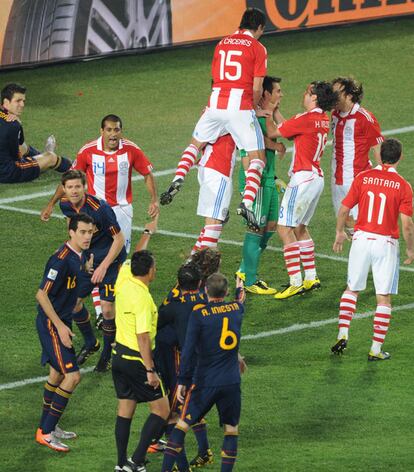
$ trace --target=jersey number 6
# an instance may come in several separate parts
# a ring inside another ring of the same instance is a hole
[[[236,334],[233,331],[229,330],[229,319],[228,317],[224,317],[220,339],[220,348],[224,350],[231,350],[233,349],[237,346],[238,342]]]

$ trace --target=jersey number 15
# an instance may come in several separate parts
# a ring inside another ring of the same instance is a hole
[[[237,59],[237,57],[242,55],[242,51],[230,50],[229,51],[219,50],[220,58],[220,81],[225,79],[231,81],[236,81],[240,79],[242,74],[242,67],[241,63]]]

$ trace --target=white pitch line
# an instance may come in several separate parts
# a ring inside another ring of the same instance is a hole
[[[54,194],[56,188],[55,188],[41,192],[33,193],[19,196],[0,199],[0,204],[4,204],[17,202],[29,200],[46,196],[49,196]],[[408,133],[414,131],[414,125],[383,131],[382,135],[387,136]],[[155,176],[161,176],[170,175],[175,173],[176,168],[153,172]],[[144,180],[141,175],[135,175],[132,177],[132,181]],[[332,140],[327,141],[327,146],[332,146]],[[287,152],[292,152],[293,147],[287,148]]]
[[[180,237],[182,238],[196,240],[199,235],[193,234],[159,229],[156,233],[165,236]],[[41,214],[37,211],[24,208],[18,208],[0,204],[0,210],[4,210],[37,216]],[[323,259],[346,263],[348,262],[348,258],[344,257],[319,253],[314,253],[316,258]],[[220,239],[218,243],[241,247],[243,246],[243,242],[225,239]],[[407,272],[414,272],[414,268],[403,265],[401,265],[399,270]],[[282,248],[271,246],[267,246],[266,250],[277,252],[283,252]],[[144,227],[133,226],[132,230],[140,232],[144,230]],[[65,218],[64,215],[56,214],[52,214],[51,217],[61,219]]]
[[[301,331],[308,329],[318,328],[330,324],[334,324],[338,322],[338,318],[330,318],[332,319],[321,320],[303,324],[295,324],[287,327],[269,331],[261,332],[255,334],[242,336],[243,341],[253,340]],[[36,377],[4,384],[0,384],[0,391],[18,388],[21,387],[32,384],[41,383],[47,380],[47,377]],[[393,307],[392,311],[395,312],[406,310],[414,308],[414,303]],[[372,311],[354,315],[353,319],[364,319],[374,315],[376,311]],[[87,373],[92,371],[95,367],[89,367],[81,370],[81,373]]]

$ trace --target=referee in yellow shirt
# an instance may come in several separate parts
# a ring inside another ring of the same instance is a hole
[[[160,437],[169,415],[169,403],[161,380],[155,368],[152,352],[154,348],[158,315],[157,309],[149,290],[149,286],[155,277],[155,261],[151,253],[146,250],[134,252],[130,261],[126,261],[119,273],[115,288],[116,324],[116,344],[113,350],[112,365],[112,374],[118,401],[118,409],[115,432],[118,455],[118,464],[114,471],[135,472],[146,472],[145,463],[145,456],[152,439]],[[150,413],[142,429],[138,445],[131,459],[127,459],[127,449],[131,423],[137,403],[148,402]]]

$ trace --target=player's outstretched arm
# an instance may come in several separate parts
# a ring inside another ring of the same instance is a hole
[[[404,264],[411,264],[414,260],[414,225],[413,221],[411,217],[401,213],[402,229],[403,237],[406,243],[406,249],[407,259],[405,259]]]
[[[41,211],[40,216],[41,220],[44,221],[48,221],[53,212],[54,207],[55,205],[65,194],[63,187],[60,183],[56,189],[55,193],[49,201],[45,208]]]
[[[148,209],[148,214],[151,218],[155,218],[159,213],[159,208],[158,199],[155,181],[153,174],[150,172],[149,174],[145,175],[144,180],[146,187],[151,199]]]

